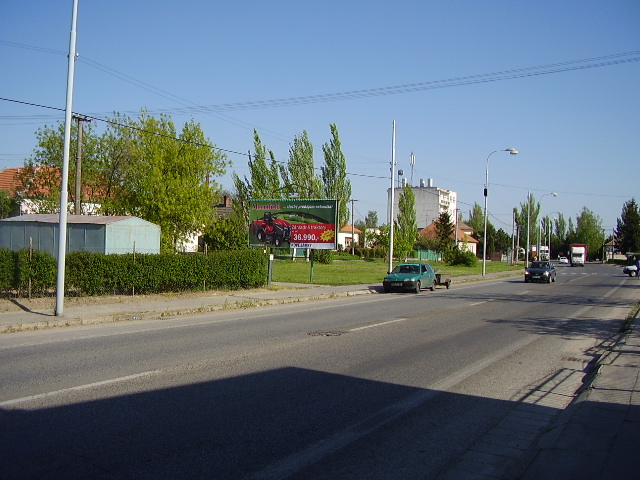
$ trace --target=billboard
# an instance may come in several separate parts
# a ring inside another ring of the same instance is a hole
[[[337,199],[286,199],[264,200],[251,199],[249,203],[249,245],[259,247],[330,249],[336,249]]]

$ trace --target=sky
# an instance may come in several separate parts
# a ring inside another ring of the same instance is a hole
[[[73,112],[107,119],[116,111],[136,118],[142,107],[155,115],[167,112],[178,127],[191,120],[198,122],[209,140],[224,152],[232,164],[218,182],[232,193],[231,172],[248,176],[247,153],[252,150],[254,128],[279,161],[286,162],[293,139],[306,131],[314,146],[316,168],[323,166],[322,145],[331,139],[329,124],[337,124],[351,184],[356,221],[376,210],[380,223],[386,223],[393,131],[395,121],[395,160],[408,180],[432,179],[434,186],[455,191],[464,219],[476,203],[482,206],[485,175],[489,172],[488,218],[497,227],[511,233],[511,211],[525,202],[529,191],[542,203],[542,215],[575,219],[585,207],[599,217],[607,234],[611,234],[625,202],[638,197],[640,144],[640,3],[636,0],[535,0],[396,0],[324,0],[320,2],[293,0],[214,2],[203,0],[138,2],[119,0],[104,2],[79,0],[73,103]],[[35,149],[37,129],[64,121],[73,0],[3,0],[0,7],[0,169],[22,166]],[[497,151],[516,147],[518,155]],[[411,152],[416,157],[413,170],[409,163]],[[105,124],[96,121],[96,129],[101,132]]]

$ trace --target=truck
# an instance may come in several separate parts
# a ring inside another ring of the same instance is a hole
[[[588,252],[588,248],[586,244],[569,244],[569,259],[571,266],[584,266],[586,261]]]

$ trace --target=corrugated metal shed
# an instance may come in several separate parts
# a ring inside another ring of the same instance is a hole
[[[160,226],[132,216],[111,216],[67,215],[67,251],[85,251],[108,254],[141,253],[159,254],[160,250]],[[0,248],[18,250],[29,248],[31,244],[35,250],[46,251],[57,257],[58,246],[59,214],[29,214],[0,220]]]

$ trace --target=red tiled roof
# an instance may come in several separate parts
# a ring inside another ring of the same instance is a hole
[[[354,233],[361,234],[362,232],[357,228],[353,227],[350,225],[346,225],[339,231],[342,233]]]
[[[435,222],[419,231],[419,235],[428,238],[437,238],[436,224]],[[468,235],[462,230],[458,229],[457,232],[457,238],[459,242],[475,243],[479,243],[479,241]],[[452,233],[450,238],[454,238],[454,234]]]
[[[0,171],[0,190],[5,190],[9,192],[9,196],[13,198],[15,195],[15,190],[20,187],[20,182],[16,179],[16,175],[20,172],[21,168],[8,168]]]

